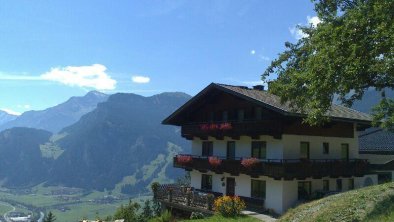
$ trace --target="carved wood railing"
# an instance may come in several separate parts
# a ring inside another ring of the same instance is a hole
[[[174,158],[174,167],[190,170],[194,169],[202,172],[211,171],[218,173],[229,173],[233,175],[246,174],[253,177],[266,176],[277,179],[304,179],[310,177],[314,178],[331,177],[343,177],[362,176],[368,173],[369,169],[369,164],[367,160],[363,159],[351,159],[347,160],[339,159],[312,159],[308,160],[296,159],[267,159],[261,160],[253,166],[249,167],[245,167],[241,164],[242,158],[229,159],[223,158],[219,166],[214,166],[210,165],[207,157],[197,156],[192,156],[190,162],[184,163],[179,163],[177,160],[177,155]]]

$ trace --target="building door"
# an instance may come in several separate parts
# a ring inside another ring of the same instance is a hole
[[[227,144],[227,156],[226,154],[227,159],[235,159],[235,141],[228,141]]]
[[[226,184],[226,195],[229,196],[234,196],[235,194],[235,178],[229,177],[227,177]]]
[[[349,144],[341,144],[341,158],[345,160],[349,160]]]

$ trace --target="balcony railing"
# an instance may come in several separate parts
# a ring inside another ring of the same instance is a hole
[[[268,120],[261,120],[257,121],[256,120],[252,121],[240,121],[218,122],[214,122],[210,123],[206,122],[202,123],[193,123],[182,126],[182,136],[188,138],[192,138],[193,136],[200,137],[205,137],[209,136],[216,137],[221,137],[225,136],[234,137],[238,137],[244,135],[250,135],[254,136],[265,135],[271,135],[275,137],[280,137],[282,133],[282,124],[280,121]]]
[[[195,189],[192,187],[180,186],[176,184],[164,184],[160,185],[154,193],[154,199],[159,201],[171,207],[177,208],[188,211],[193,212],[197,211],[209,214],[213,214],[213,208],[214,200],[218,197],[222,196],[222,193],[214,192],[205,190]],[[264,207],[264,199],[255,198],[239,196],[246,204],[248,209],[253,209],[262,210]]]
[[[241,164],[242,158],[229,159],[218,157],[222,160],[220,164],[216,166],[211,165],[208,160],[208,157],[187,155],[178,155],[174,157],[174,167],[190,170],[194,169],[202,172],[211,171],[218,173],[229,173],[233,175],[246,174],[253,177],[266,176],[276,179],[304,179],[310,177],[315,178],[330,177],[334,178],[341,177],[350,177],[355,176],[360,177],[366,174],[369,169],[369,164],[367,160],[363,159],[351,159],[347,160],[341,159],[311,159],[307,160],[297,159],[269,159],[259,160],[254,164],[252,166],[246,167]],[[187,160],[181,162],[179,156],[191,156]]]

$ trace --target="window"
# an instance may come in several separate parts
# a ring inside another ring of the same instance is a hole
[[[323,180],[323,191],[329,191],[330,190],[329,187],[329,180]]]
[[[251,197],[255,198],[259,198],[264,199],[266,195],[266,182],[262,180],[251,180]]]
[[[301,142],[300,145],[300,159],[309,159],[309,142]]]
[[[260,107],[255,107],[254,112],[256,121],[257,120],[261,120],[262,118],[262,108]]]
[[[212,112],[210,112],[208,116],[208,120],[209,122],[213,122],[215,117],[213,110]]]
[[[266,159],[266,142],[262,141],[252,141],[251,147],[252,149],[251,153],[251,157],[253,157],[259,159]]]
[[[323,154],[329,154],[329,143],[328,142],[324,142],[323,145]]]
[[[350,180],[349,178],[348,185],[348,190],[353,190],[354,188],[354,180],[352,177]]]
[[[204,190],[212,190],[212,175],[202,174],[201,183],[201,189]]]
[[[298,182],[298,200],[308,200],[310,198],[311,192],[311,182],[309,181],[300,181],[302,182]]]
[[[211,141],[203,141],[202,146],[202,156],[212,156],[213,154],[213,142]]]
[[[242,122],[244,120],[245,114],[244,110],[240,109],[242,110],[238,110],[238,121]]]
[[[343,143],[345,144],[341,144],[341,155],[342,159],[347,160],[349,160],[349,144]]]
[[[336,186],[337,190],[338,191],[342,191],[342,179],[337,179],[336,182],[337,188]]]
[[[227,144],[227,159],[235,159],[235,141],[228,141]]]
[[[227,120],[228,122],[228,111],[223,111],[222,116],[222,121],[226,122]]]

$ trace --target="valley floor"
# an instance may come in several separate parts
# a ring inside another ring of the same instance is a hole
[[[57,217],[56,222],[69,222],[78,221],[82,219],[88,219],[105,218],[106,216],[113,215],[116,210],[120,205],[128,203],[131,197],[123,194],[108,192],[104,192],[94,191],[88,192],[81,189],[58,187],[44,187],[40,185],[30,189],[18,190],[0,189],[0,221],[4,220],[3,215],[6,213],[11,214],[20,214],[25,215],[32,214],[35,221],[40,217],[40,212],[47,212],[51,211]],[[141,202],[150,197],[146,196],[142,196],[134,199],[132,201]]]

